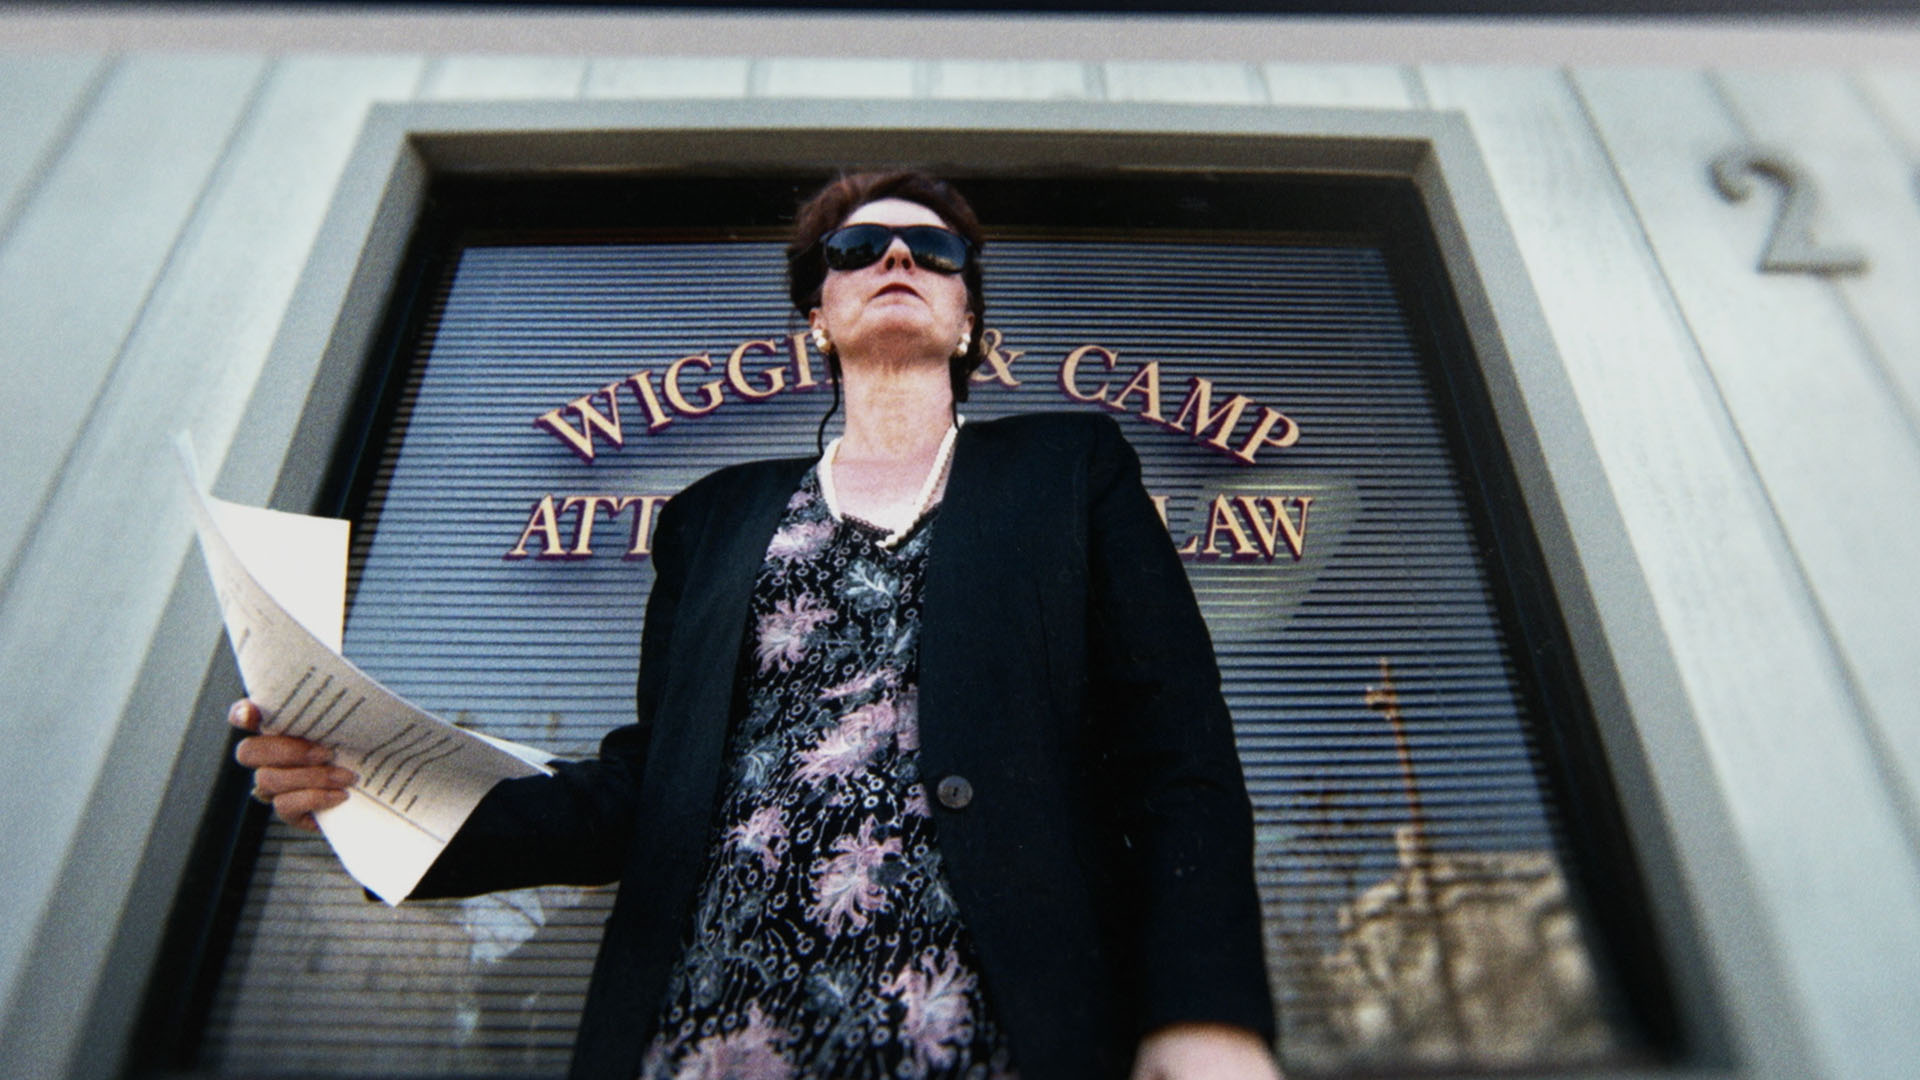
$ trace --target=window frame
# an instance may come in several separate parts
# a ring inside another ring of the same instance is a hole
[[[960,174],[1058,171],[1064,159],[1093,172],[1317,174],[1405,180],[1415,189],[1435,236],[1436,272],[1450,285],[1456,317],[1439,319],[1478,366],[1457,400],[1485,402],[1477,421],[1463,414],[1464,465],[1498,453],[1512,489],[1492,493],[1496,536],[1518,527],[1530,533],[1553,612],[1522,614],[1561,622],[1569,645],[1566,667],[1591,705],[1593,752],[1603,759],[1638,862],[1687,1054],[1658,1075],[1741,1075],[1766,1068],[1757,1045],[1738,1053],[1716,987],[1781,977],[1760,942],[1738,947],[1732,927],[1713,933],[1712,911],[1751,909],[1755,902],[1744,882],[1685,876],[1680,852],[1706,852],[1732,831],[1706,772],[1678,772],[1704,756],[1675,664],[1553,340],[1464,118],[1449,113],[997,103],[990,129],[966,103],[733,102],[569,103],[379,105],[371,111],[268,361],[254,402],[299,402],[297,425],[235,446],[228,465],[276,475],[272,506],[325,513],[350,500],[335,451],[375,424],[393,340],[418,307],[394,290],[425,278],[427,201],[436,179],[604,171],[665,173],[692,168],[826,170],[843,161],[873,162],[876,152]],[[215,854],[189,855],[192,830],[156,831],[133,898],[167,908]],[[182,757],[206,753],[238,683],[222,640],[211,657]],[[177,773],[174,797],[204,808],[203,817],[232,814],[235,769]],[[144,972],[180,957],[160,955],[163,928],[122,924],[115,951],[145,956]],[[115,1027],[102,994],[86,1024],[103,1033]]]

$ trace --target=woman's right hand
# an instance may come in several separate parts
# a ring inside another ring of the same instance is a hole
[[[288,824],[308,831],[319,831],[313,813],[344,803],[355,777],[351,771],[332,764],[332,752],[315,742],[292,736],[254,734],[239,741],[234,754],[239,764],[254,771],[253,798],[272,807],[276,815]],[[258,732],[263,718],[258,707],[246,698],[232,704],[228,716],[231,725],[246,732]]]

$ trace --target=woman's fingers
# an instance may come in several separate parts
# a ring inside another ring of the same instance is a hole
[[[312,832],[318,829],[313,814],[344,802],[355,777],[350,770],[332,765],[333,755],[326,747],[294,736],[253,734],[238,741],[234,753],[237,763],[254,772],[253,798],[272,807],[276,815],[289,824]],[[255,703],[244,699],[234,702],[228,713],[229,723],[238,730],[258,732],[263,718]]]
[[[256,770],[253,797],[257,800],[271,806],[277,816],[290,825],[315,832],[318,827],[313,818],[314,813],[340,804],[347,799],[346,788],[354,782],[354,774],[345,768],[321,765],[285,768],[265,767]]]
[[[238,743],[235,750],[235,759],[240,765],[251,769],[296,767],[331,763],[332,755],[325,747],[297,737],[278,735],[246,737]]]
[[[276,815],[291,826],[311,831],[319,830],[313,814],[343,803],[355,776],[350,770],[332,765],[333,755],[327,748],[307,740],[291,736],[254,734],[237,742],[234,759],[242,766],[254,771],[253,798],[272,807]],[[258,732],[263,719],[259,707],[246,698],[230,705],[228,723],[241,731]]]
[[[1148,1035],[1139,1046],[1130,1080],[1285,1080],[1263,1039],[1249,1030],[1218,1023],[1176,1023]]]
[[[243,698],[234,702],[230,707],[228,717],[230,725],[241,730],[251,732],[258,731],[262,720],[262,714],[256,705],[248,699]]]
[[[353,784],[354,773],[338,766],[314,766],[293,768],[260,768],[255,773],[254,794],[261,799],[275,799],[283,795],[305,790],[339,791]]]
[[[289,792],[270,799],[275,814],[288,824],[309,831],[318,831],[318,825],[313,816],[315,812],[339,805],[347,799],[345,790],[308,788]]]

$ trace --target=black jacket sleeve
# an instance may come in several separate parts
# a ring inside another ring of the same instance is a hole
[[[638,675],[636,723],[612,730],[602,741],[597,759],[554,763],[555,775],[503,780],[489,792],[413,892],[411,898],[459,896],[546,884],[601,885],[618,879],[628,853],[655,712],[662,693],[676,615],[686,578],[686,546],[681,511],[676,499],[662,506],[651,557],[655,578],[645,614]]]
[[[1252,873],[1252,816],[1211,641],[1183,567],[1141,480],[1137,455],[1111,421],[1099,425],[1089,482],[1089,706],[1106,735],[1109,791],[1116,793],[1117,815],[1132,856],[1137,897],[1138,1016],[1143,1033],[1177,1022],[1214,1022],[1239,1026],[1273,1038],[1274,1026],[1262,952],[1260,911]]]

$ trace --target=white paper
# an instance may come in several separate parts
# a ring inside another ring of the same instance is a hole
[[[350,527],[347,521],[295,514],[227,502],[208,497],[205,503],[235,556],[257,582],[291,616],[334,652],[343,652],[346,576]]]
[[[338,763],[358,776],[345,802],[315,816],[346,870],[361,884],[392,905],[408,895],[481,798],[500,779],[546,772],[544,752],[457,728],[396,696],[341,655],[348,523],[243,506],[210,497],[198,481],[190,443],[179,440],[201,547],[249,698],[262,709],[264,732],[298,735],[331,748]]]

